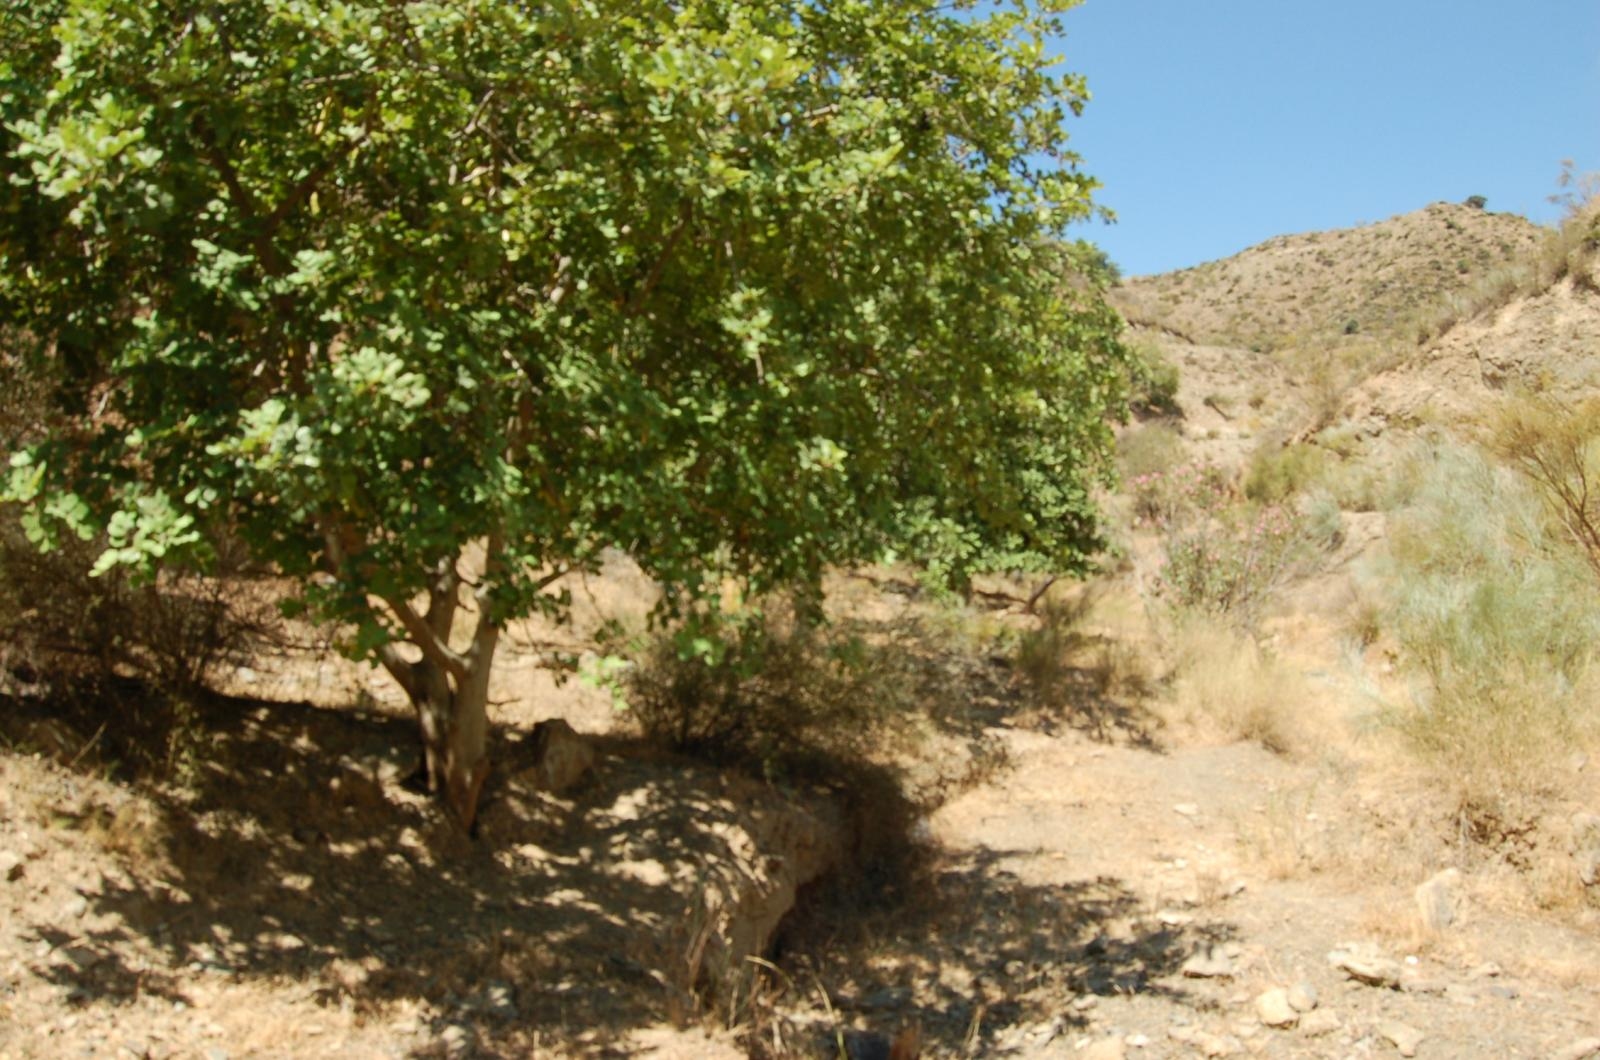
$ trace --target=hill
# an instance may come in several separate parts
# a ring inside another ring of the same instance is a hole
[[[1132,323],[1164,328],[1198,343],[1269,350],[1347,336],[1411,336],[1436,306],[1467,295],[1500,273],[1514,269],[1541,245],[1542,230],[1523,217],[1440,202],[1420,210],[1357,228],[1276,237],[1225,259],[1174,272],[1130,279],[1118,290],[1118,305]]]

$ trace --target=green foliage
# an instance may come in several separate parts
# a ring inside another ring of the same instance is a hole
[[[1455,787],[1462,801],[1485,813],[1502,814],[1517,798],[1544,794],[1561,774],[1555,763],[1600,733],[1600,721],[1592,706],[1595,687],[1594,645],[1600,633],[1600,611],[1582,558],[1551,525],[1541,500],[1509,471],[1474,451],[1452,446],[1429,453],[1430,473],[1424,478],[1414,505],[1394,524],[1391,564],[1383,581],[1387,603],[1385,620],[1418,684],[1413,703],[1390,714],[1411,745]]]
[[[1246,621],[1254,618],[1270,591],[1282,583],[1302,556],[1306,542],[1302,516],[1293,506],[1280,504],[1258,507],[1237,505],[1212,511],[1207,518],[1184,527],[1173,527],[1163,536],[1166,559],[1158,585],[1158,593],[1177,607],[1230,615]]]
[[[1204,518],[1207,513],[1229,506],[1234,499],[1234,487],[1227,473],[1210,462],[1195,460],[1179,466],[1138,475],[1129,480],[1133,493],[1136,525],[1149,525],[1162,530]]]
[[[1091,493],[1108,472],[1109,420],[1125,399],[1128,358],[1102,295],[1109,271],[1101,253],[1064,235],[1095,209],[1062,125],[1088,98],[1081,78],[1053,73],[1046,50],[1066,3],[1019,4],[979,16],[920,1],[761,4],[723,0],[458,4],[258,0],[196,9],[109,0],[55,0],[0,8],[0,309],[8,350],[28,378],[48,381],[63,420],[0,440],[14,455],[6,489],[41,545],[101,531],[109,536],[98,567],[208,561],[224,529],[305,585],[306,604],[360,627],[360,651],[419,633],[402,612],[443,560],[489,542],[482,596],[494,621],[560,605],[545,572],[591,565],[606,546],[625,548],[668,587],[668,607],[712,596],[728,575],[756,588],[816,578],[827,564],[896,554],[923,560],[956,583],[975,568],[1081,568],[1102,539]]]
[[[1153,422],[1131,427],[1119,437],[1117,447],[1119,468],[1124,481],[1141,479],[1148,475],[1164,473],[1174,468],[1182,461],[1184,454],[1182,435],[1173,427],[1163,422]]]
[[[1484,210],[1487,205],[1487,198],[1482,195],[1471,195],[1464,202],[1468,207],[1479,210]]]
[[[1136,524],[1152,527],[1159,534],[1166,559],[1156,583],[1155,593],[1177,608],[1230,615],[1248,623],[1272,589],[1281,584],[1304,554],[1308,541],[1304,518],[1294,504],[1276,503],[1254,504],[1242,500],[1229,476],[1213,464],[1194,462],[1165,473],[1144,475],[1134,480]]]
[[[1180,379],[1179,367],[1158,346],[1151,344],[1136,348],[1136,358],[1130,403],[1136,410],[1165,415],[1176,415],[1181,411],[1177,401]]]
[[[1244,482],[1244,494],[1251,500],[1270,503],[1280,503],[1307,491],[1324,477],[1328,458],[1321,448],[1304,442],[1287,445],[1264,445],[1252,454]]]

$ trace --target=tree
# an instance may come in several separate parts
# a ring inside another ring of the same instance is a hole
[[[418,709],[430,782],[470,824],[486,770],[487,685],[500,631],[516,616],[563,611],[562,577],[622,547],[665,585],[668,610],[690,610],[732,576],[755,590],[818,579],[825,566],[897,554],[921,559],[957,581],[973,568],[1080,569],[1101,540],[1091,492],[1108,470],[1109,415],[1122,407],[1127,365],[1091,247],[1065,240],[1065,228],[1096,210],[1061,125],[1088,97],[1080,77],[1055,74],[1045,48],[1070,0],[976,11],[930,0],[558,0],[554,3],[253,0],[206,6],[130,0],[6,0],[0,20],[0,317],[10,369],[51,386],[65,425],[13,438],[7,491],[44,547],[66,531],[109,535],[99,566],[203,562],[224,531],[303,586],[293,604],[351,624],[350,651],[386,666]]]

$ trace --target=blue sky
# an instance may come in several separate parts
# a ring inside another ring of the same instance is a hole
[[[1063,16],[1067,35],[1058,45],[1066,69],[1087,74],[1093,98],[1083,118],[1069,121],[1071,144],[1084,158],[1084,168],[1104,182],[1099,200],[1119,215],[1115,226],[1088,225],[1081,234],[1099,243],[1130,276],[1165,271],[1225,257],[1274,235],[1349,226],[1379,220],[1439,201],[1485,195],[1490,209],[1517,212],[1546,224],[1559,212],[1547,202],[1566,157],[1584,171],[1600,170],[1600,0],[1109,0],[1090,0]]]

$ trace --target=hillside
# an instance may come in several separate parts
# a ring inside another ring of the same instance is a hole
[[[1348,336],[1399,337],[1413,332],[1433,308],[1468,293],[1500,271],[1512,269],[1540,245],[1541,230],[1523,217],[1454,204],[1439,203],[1380,222],[1350,229],[1275,237],[1229,258],[1170,273],[1129,279],[1118,292],[1118,305],[1134,323],[1164,327],[1200,344],[1266,349]]]

